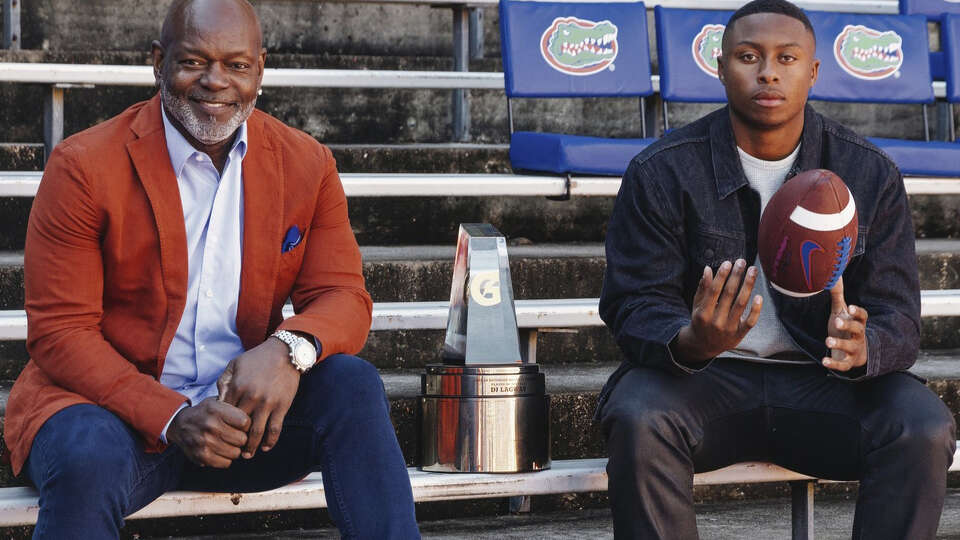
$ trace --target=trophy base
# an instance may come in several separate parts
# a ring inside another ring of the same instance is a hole
[[[549,415],[550,397],[544,393],[544,377],[536,364],[482,365],[453,366],[436,364],[427,366],[427,371],[422,377],[422,394],[420,398],[420,470],[435,472],[460,472],[507,473],[536,471],[551,468]]]

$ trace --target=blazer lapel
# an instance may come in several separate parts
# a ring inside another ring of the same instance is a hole
[[[127,149],[153,211],[160,248],[160,260],[164,287],[169,300],[166,325],[160,342],[158,373],[162,370],[164,357],[182,316],[188,284],[188,260],[184,219],[178,184],[171,165],[164,134],[159,97],[155,97],[142,108],[130,127],[138,137],[127,144]]]
[[[243,162],[243,247],[240,290],[237,313],[237,325],[238,333],[245,348],[249,349],[258,345],[266,338],[272,309],[276,278],[278,272],[282,242],[284,177],[282,158],[270,143],[258,110],[248,120],[248,150]]]

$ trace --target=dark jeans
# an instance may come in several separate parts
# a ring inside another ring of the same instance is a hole
[[[202,468],[188,461],[178,447],[171,446],[161,454],[145,454],[140,437],[112,413],[93,405],[76,405],[62,410],[48,420],[36,436],[25,470],[40,492],[40,511],[33,538],[84,538],[95,539],[116,538],[125,518],[167,491],[176,489],[215,492],[252,492],[272,489],[298,480],[313,471],[322,470],[329,512],[344,538],[379,539],[419,539],[408,475],[389,415],[382,382],[375,367],[355,356],[335,355],[318,364],[302,378],[297,396],[287,415],[279,441],[270,452],[258,451],[251,460],[237,459],[229,469]]]
[[[946,476],[955,448],[955,425],[950,411],[931,390],[911,375],[897,372],[856,384],[827,375],[823,368],[813,365],[782,366],[721,359],[704,371],[682,378],[654,368],[637,367],[616,373],[607,386],[614,385],[598,411],[609,449],[608,475],[616,538],[698,539],[693,503],[692,475],[749,460],[769,461],[801,473],[827,479],[860,481],[852,538],[916,540],[935,537],[945,494]]]

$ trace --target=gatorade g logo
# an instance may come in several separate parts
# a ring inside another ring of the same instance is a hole
[[[496,305],[501,302],[500,281],[499,271],[496,270],[472,272],[469,287],[471,299],[479,305],[487,307]]]
[[[614,69],[613,62],[618,52],[617,34],[619,29],[608,20],[597,22],[571,17],[557,17],[542,35],[540,45],[542,56],[551,67],[566,74],[581,76],[596,74],[607,68]]]
[[[696,65],[703,71],[714,78],[718,78],[718,63],[717,59],[721,56],[721,43],[723,34],[725,29],[725,25],[715,24],[709,24],[704,26],[694,39],[692,45],[692,52]]]
[[[841,67],[848,73],[858,78],[868,80],[879,80],[892,76],[899,76],[899,71],[904,59],[902,49],[902,38],[894,31],[881,32],[861,25],[847,25],[837,37],[834,44],[834,56]]]

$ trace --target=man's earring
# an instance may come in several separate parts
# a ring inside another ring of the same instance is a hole
[[[258,88],[257,95],[260,96],[264,93],[263,92],[262,88]]]

